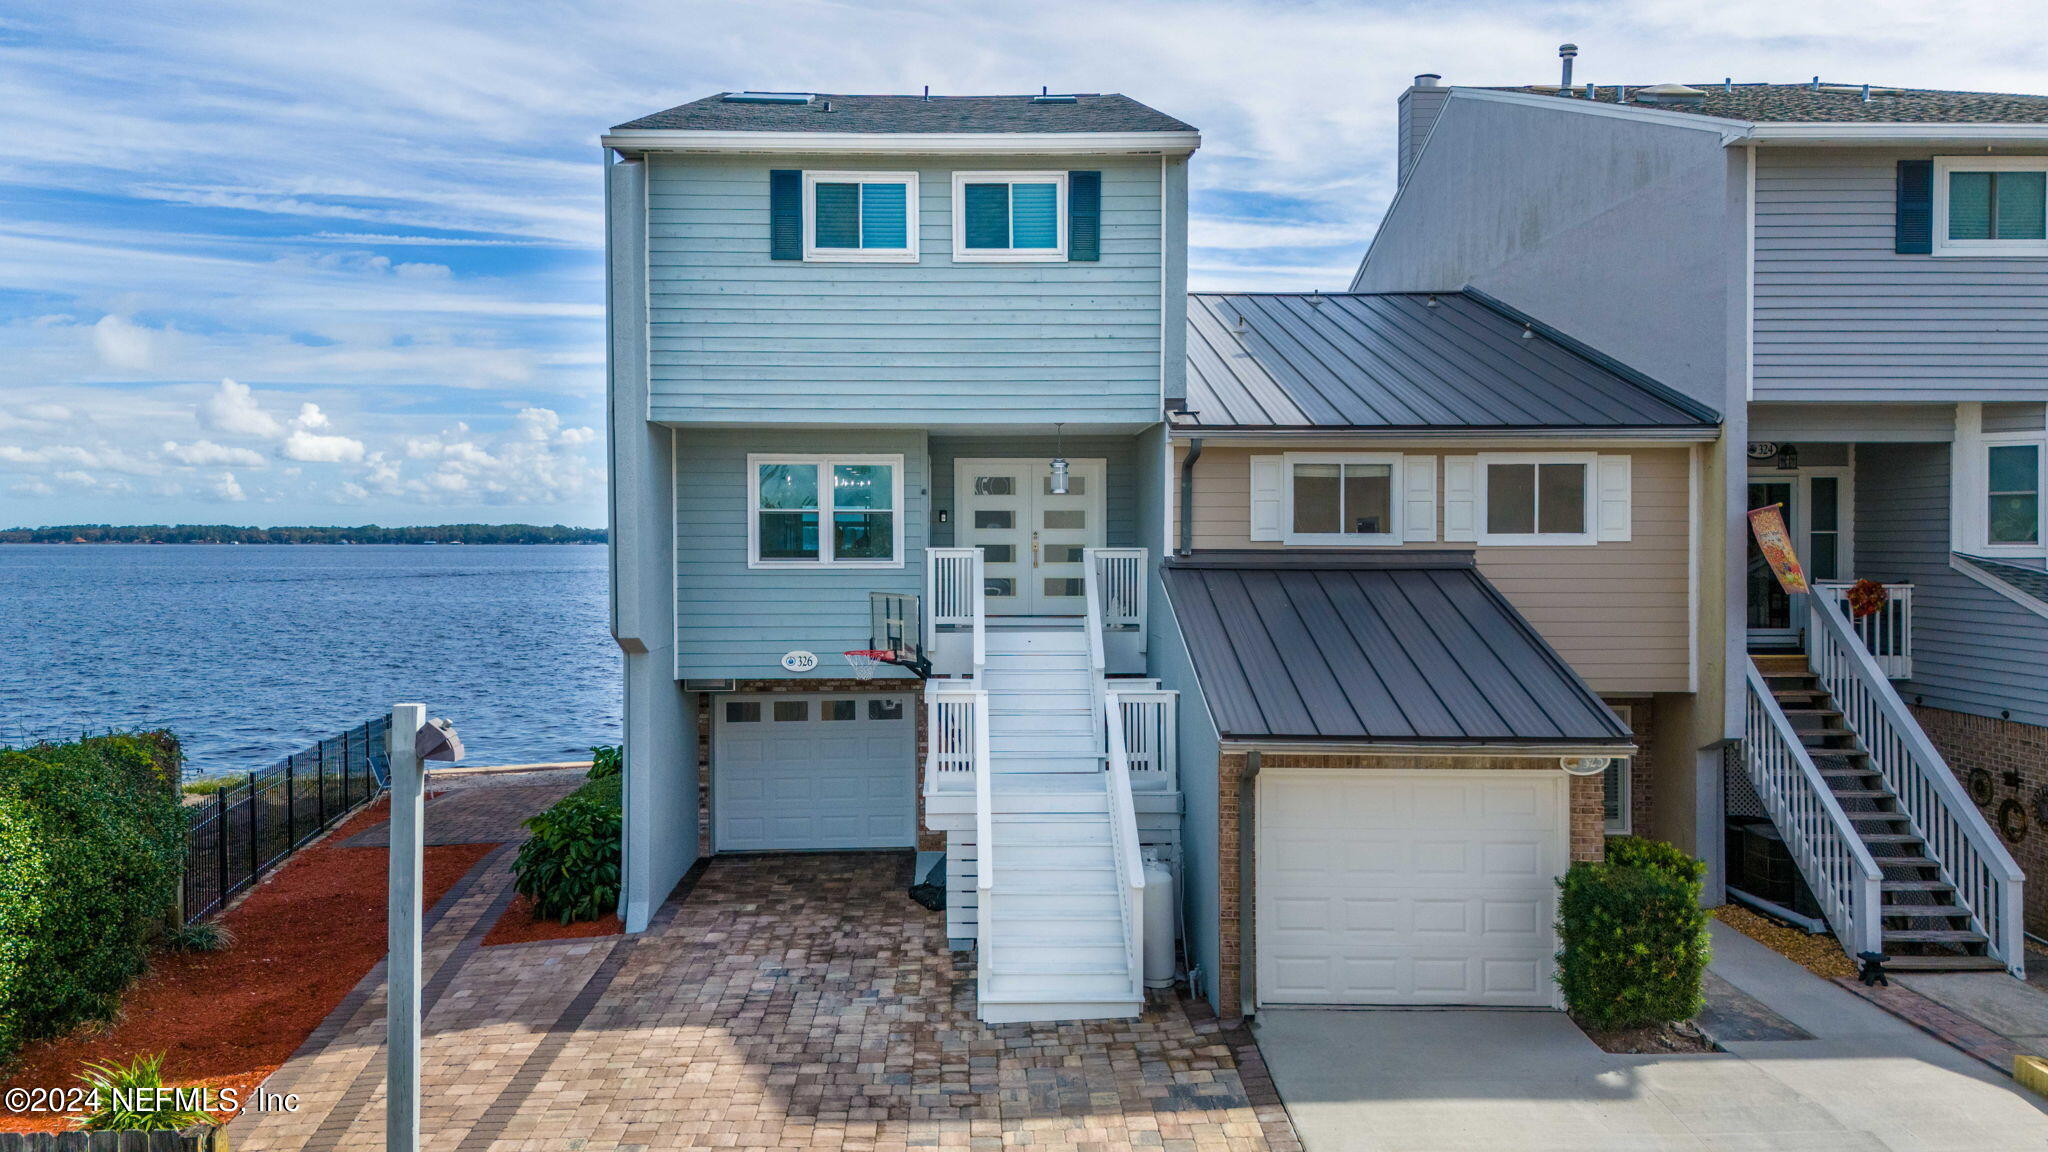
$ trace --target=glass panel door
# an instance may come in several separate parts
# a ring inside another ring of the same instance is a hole
[[[1746,525],[1748,548],[1747,582],[1748,594],[1748,627],[1751,643],[1782,644],[1796,639],[1797,633],[1793,620],[1791,599],[1783,590],[1757,543],[1754,534]],[[1751,481],[1748,486],[1748,508],[1752,510],[1775,504],[1782,504],[1784,517],[1794,541],[1798,540],[1794,502],[1795,484],[1788,478],[1784,480]]]
[[[1028,545],[1032,513],[1029,484],[1032,478],[1027,465],[1018,461],[961,461],[958,470],[957,481],[961,512],[955,536],[961,546],[983,548],[987,609],[990,614],[1028,614],[1032,575]]]
[[[988,611],[993,615],[1080,615],[1085,611],[1084,550],[1104,545],[1106,462],[1099,459],[1071,461],[1066,494],[1052,494],[1049,460],[959,460],[955,466],[960,515],[956,537],[960,545],[983,548]]]

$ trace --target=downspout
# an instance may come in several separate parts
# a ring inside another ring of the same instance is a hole
[[[1190,555],[1192,551],[1193,517],[1193,487],[1192,470],[1203,451],[1203,439],[1196,437],[1188,440],[1188,450],[1181,464],[1179,504],[1179,537],[1178,554],[1184,556]]]
[[[1246,988],[1256,993],[1254,911],[1257,894],[1255,890],[1256,864],[1253,846],[1257,814],[1255,810],[1256,780],[1261,764],[1261,752],[1255,749],[1245,753],[1245,767],[1238,784],[1238,807],[1239,931],[1239,1016],[1246,1015]]]

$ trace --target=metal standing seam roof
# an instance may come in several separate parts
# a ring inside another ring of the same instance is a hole
[[[1474,566],[1470,552],[1418,551],[1357,554],[1326,551],[1216,552],[1168,560],[1164,575],[1173,610],[1184,635],[1205,698],[1224,739],[1447,746],[1548,744],[1623,748],[1632,744],[1630,731]]]
[[[1758,123],[2048,123],[2048,96],[2039,95],[1896,88],[1872,84],[1870,100],[1863,100],[1863,85],[1823,82],[1817,91],[1811,83],[1791,84],[1737,83],[1716,81],[1687,83],[1705,94],[1698,103],[1639,102],[1633,97],[1644,85],[1623,85],[1628,105]],[[1584,99],[1583,85],[1567,93],[1551,86],[1519,86],[1494,90],[1556,96],[1561,99]],[[1595,86],[1595,102],[1617,104],[1617,89],[1612,86]]]
[[[1179,428],[1487,429],[1570,428],[1607,429],[1708,429],[1719,425],[1719,413],[1476,291],[1438,293],[1197,293],[1190,296],[1187,349],[1187,415],[1174,419]]]
[[[1077,94],[1072,103],[1040,102],[1030,95],[956,96],[813,94],[809,102],[797,104],[732,102],[722,92],[618,125],[613,130],[684,130],[811,133],[1081,133],[1194,132],[1194,127],[1121,94]]]

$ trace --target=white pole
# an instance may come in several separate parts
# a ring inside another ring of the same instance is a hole
[[[424,788],[422,765],[415,753],[415,740],[426,719],[422,704],[397,704],[392,708],[389,738],[389,856],[386,1152],[418,1152],[420,1145],[419,1109],[421,1037],[420,1015]]]

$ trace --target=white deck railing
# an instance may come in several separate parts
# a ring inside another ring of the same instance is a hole
[[[1870,757],[1872,766],[1885,777],[1932,857],[1940,863],[1946,881],[1955,886],[1960,903],[1970,909],[1974,926],[1988,938],[1987,950],[2016,976],[2024,975],[2023,873],[1962,789],[1948,765],[1923,732],[1833,597],[1810,597],[1809,660],[1814,671]]]
[[[987,961],[994,953],[996,911],[994,890],[995,876],[992,787],[993,764],[990,749],[990,714],[987,691],[976,689],[972,701],[972,725],[973,771],[976,792],[977,908],[977,954],[983,961],[977,964],[977,996],[986,1002],[992,964]]]
[[[972,676],[978,681],[986,664],[986,584],[983,552],[979,547],[927,549],[926,643],[936,645],[942,629],[972,629],[972,644],[969,662]]]
[[[1909,583],[1888,583],[1883,585],[1888,594],[1887,602],[1874,614],[1858,619],[1848,618],[1848,595],[1853,582],[1814,582],[1813,587],[1815,597],[1825,597],[1840,606],[1852,629],[1887,677],[1896,680],[1912,677],[1914,584]]]
[[[1100,588],[1100,605],[1104,627],[1111,630],[1143,630],[1146,617],[1146,548],[1096,548],[1085,551],[1089,569],[1097,576]]]
[[[1116,693],[1105,693],[1103,709],[1096,714],[1103,723],[1106,743],[1107,793],[1112,858],[1118,871],[1117,886],[1123,921],[1124,948],[1132,998],[1142,1000],[1144,993],[1143,916],[1146,884],[1132,794],[1132,777],[1124,736],[1123,711]]]
[[[1115,690],[1110,694],[1120,703],[1122,731],[1133,787],[1140,791],[1172,791],[1177,789],[1177,691],[1152,689],[1135,691]]]
[[[974,787],[975,723],[975,698],[978,692],[968,681],[935,679],[927,682],[927,748],[925,779],[927,792],[965,792]]]
[[[1748,662],[1745,764],[1747,774],[1845,951],[1850,955],[1882,949],[1882,873],[1776,701],[1754,661]]]

